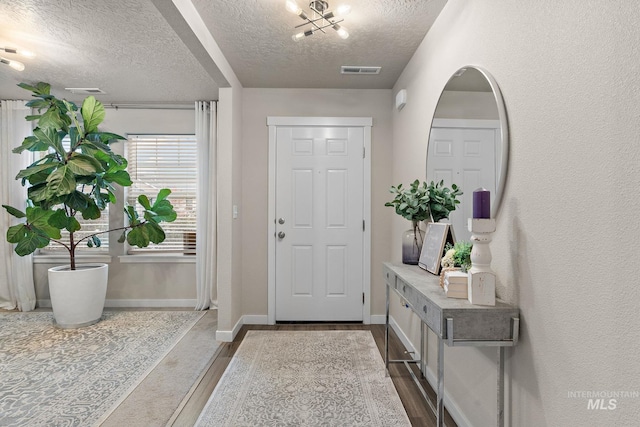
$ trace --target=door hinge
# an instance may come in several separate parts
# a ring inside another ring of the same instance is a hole
[[[363,147],[363,159],[366,158],[366,147]]]
[[[365,220],[363,220],[362,225],[363,233],[365,230]]]
[[[365,294],[363,291],[362,296],[362,300],[364,306],[365,303]]]

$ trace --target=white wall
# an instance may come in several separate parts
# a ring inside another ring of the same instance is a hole
[[[195,263],[176,263],[170,262],[125,264],[117,257],[125,253],[123,245],[117,242],[120,233],[111,233],[109,255],[111,255],[111,262],[109,266],[109,281],[107,293],[107,299],[127,304],[122,300],[136,300],[134,304],[162,304],[169,305],[186,304],[192,308],[196,296]],[[126,109],[122,108],[117,110],[109,108],[106,112],[106,117],[100,130],[113,132],[124,136],[128,133],[179,134],[193,134],[195,130],[195,121],[194,110]],[[69,261],[56,259],[48,263],[39,263],[34,265],[34,276],[37,300],[49,300],[47,269]],[[111,212],[122,212],[123,202],[123,192],[120,188],[116,193],[119,203],[111,208]],[[124,216],[112,214],[110,218],[110,227],[123,226]],[[124,142],[120,142],[112,146],[115,152],[124,153]],[[86,254],[94,254],[97,252],[88,250]]]
[[[640,185],[640,146],[638,139],[640,116],[640,29],[640,10],[636,2],[527,0],[509,3],[501,0],[450,0],[396,84],[393,92],[406,87],[409,103],[393,116],[393,182],[408,182],[425,174],[426,135],[440,92],[453,72],[469,63],[481,66],[493,74],[505,98],[511,138],[506,191],[491,249],[499,297],[521,308],[521,339],[510,360],[511,409],[505,416],[515,426],[636,426],[640,415],[640,398],[618,398],[615,410],[587,410],[588,398],[568,397],[573,391],[640,391],[640,314],[636,266],[640,253],[639,189]],[[468,348],[447,349],[446,387],[466,418],[475,426],[494,425],[495,352]],[[392,313],[404,331],[417,343],[418,322],[395,302]],[[397,216],[393,221],[393,259],[400,260],[399,236],[407,223]],[[434,367],[434,354],[429,351],[429,363]]]
[[[241,213],[243,233],[242,250],[243,314],[267,316],[267,272],[268,137],[267,116],[329,116],[372,117],[372,253],[371,282],[372,291],[371,314],[384,314],[384,284],[381,273],[381,263],[391,255],[388,245],[391,209],[383,206],[389,197],[388,189],[390,178],[392,94],[390,90],[279,89],[245,89],[243,93],[243,209]]]
[[[220,97],[218,107],[218,123],[217,230],[218,234],[217,245],[217,288],[219,305],[217,339],[224,341],[232,341],[240,325],[239,321],[242,315],[242,260],[241,256],[243,231],[239,219],[233,219],[233,205],[238,206],[238,211],[242,213],[242,126],[242,87],[220,88]]]
[[[496,107],[494,95],[490,92],[445,91],[444,90],[438,102],[434,117],[438,118],[467,119],[481,119],[490,120],[499,118],[498,111]]]

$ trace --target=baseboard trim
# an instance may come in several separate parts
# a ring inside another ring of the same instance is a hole
[[[196,299],[107,299],[105,302],[105,308],[170,308],[174,307],[187,308],[194,308],[196,305]],[[51,301],[48,299],[40,299],[36,301],[38,307],[51,308]]]
[[[385,324],[386,319],[386,315],[371,315],[370,318],[370,324]]]
[[[218,329],[216,332],[216,340],[223,342],[232,342],[240,330],[243,325],[243,317],[240,317],[237,322],[231,330],[222,330]]]
[[[446,391],[446,377],[445,382],[444,403],[447,410],[457,425],[459,427],[472,427],[472,423],[467,418],[461,410],[459,406]],[[420,358],[420,353],[415,347],[393,317],[390,317],[389,323],[392,328],[405,347],[410,352],[414,352],[415,358]],[[432,369],[427,364],[425,375],[427,381],[435,391],[437,388],[437,378]]]
[[[400,327],[393,317],[390,316],[389,324],[409,353],[413,353],[415,359],[420,358],[420,352],[415,347],[411,341]]]
[[[268,325],[268,316],[266,315],[244,315],[243,318],[243,325]]]

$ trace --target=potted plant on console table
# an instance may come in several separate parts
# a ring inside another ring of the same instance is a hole
[[[424,238],[424,232],[420,227],[421,222],[427,220],[437,222],[443,219],[448,219],[450,212],[454,210],[460,202],[456,197],[464,193],[453,183],[450,189],[444,185],[443,180],[437,183],[433,181],[428,184],[415,179],[408,188],[403,188],[402,184],[390,187],[390,193],[395,195],[392,201],[385,203],[386,207],[394,207],[397,214],[412,222],[412,228],[403,233],[402,246],[402,255],[403,263],[417,265],[419,260]]]
[[[41,82],[33,86],[23,83],[18,86],[32,92],[35,99],[26,104],[44,114],[28,116],[26,120],[38,122],[33,134],[24,139],[21,146],[14,149],[14,153],[31,152],[42,153],[31,165],[19,172],[16,178],[29,187],[25,210],[2,205],[11,215],[23,221],[8,228],[6,237],[8,242],[16,244],[15,251],[20,257],[30,254],[54,241],[63,246],[69,253],[69,265],[50,268],[48,272],[51,302],[56,323],[63,328],[81,327],[98,322],[101,318],[106,296],[108,273],[108,264],[76,264],[76,248],[81,244],[98,248],[101,244],[98,235],[112,231],[122,231],[119,242],[127,241],[132,246],[145,247],[152,243],[160,243],[165,240],[165,234],[159,223],[175,221],[177,215],[167,197],[172,191],[162,188],[153,201],[143,194],[137,198],[144,211],[140,217],[133,206],[124,207],[129,225],[76,238],[81,226],[76,216],[81,215],[84,220],[97,220],[109,203],[115,203],[114,185],[128,186],[132,184],[128,173],[126,159],[111,150],[110,144],[126,138],[115,134],[97,130],[105,116],[104,106],[92,96],[85,98],[79,110],[76,104],[50,95],[50,84]],[[69,148],[64,147],[62,140],[69,136]],[[62,229],[68,230],[68,238],[62,238]]]

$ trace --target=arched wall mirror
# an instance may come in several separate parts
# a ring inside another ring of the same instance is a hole
[[[481,187],[491,191],[491,218],[497,215],[502,197],[507,169],[508,149],[508,132],[506,112],[500,91],[493,77],[485,70],[472,66],[467,66],[458,70],[449,80],[443,90],[436,107],[430,131],[427,154],[426,182],[444,180],[446,186],[455,184],[462,188],[461,204],[449,216],[457,240],[470,240],[470,233],[467,228],[467,219],[472,217],[472,199],[473,191]]]

